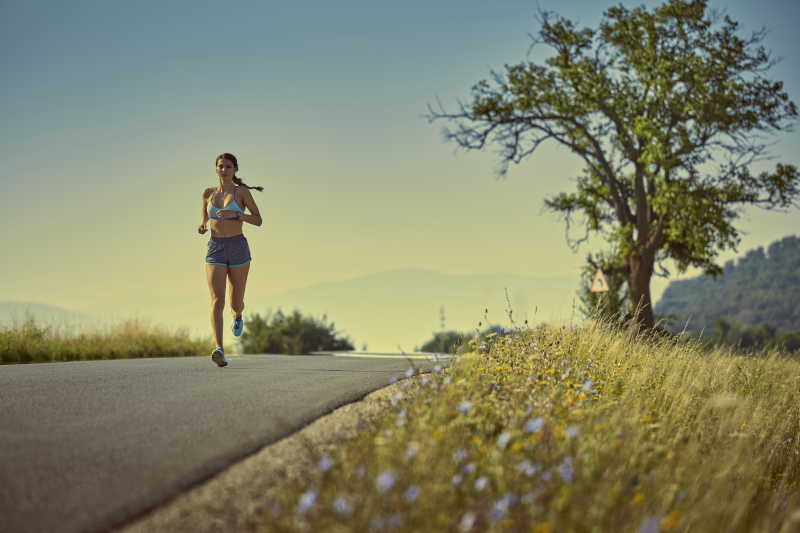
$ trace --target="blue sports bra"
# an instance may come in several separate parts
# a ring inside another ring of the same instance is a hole
[[[208,212],[211,219],[220,220],[224,220],[220,217],[216,216],[219,211],[228,210],[245,214],[241,207],[240,208],[234,199],[228,204],[222,208],[217,208],[213,203],[213,193],[209,200]],[[236,197],[236,193],[238,190],[238,185],[234,190],[234,198]]]

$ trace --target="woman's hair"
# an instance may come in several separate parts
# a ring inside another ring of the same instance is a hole
[[[217,165],[220,159],[226,159],[232,162],[236,171],[238,171],[238,163],[236,158],[233,154],[229,153],[224,153],[217,156],[215,160],[215,166]],[[234,183],[248,188],[249,189],[255,189],[263,192],[263,187],[259,186],[250,186],[245,183],[239,178],[235,174],[233,178]]]

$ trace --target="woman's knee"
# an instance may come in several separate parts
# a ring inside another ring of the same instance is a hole
[[[225,300],[224,296],[222,297],[212,297],[211,306],[212,306],[212,310],[216,311],[220,311],[224,309],[225,305]]]

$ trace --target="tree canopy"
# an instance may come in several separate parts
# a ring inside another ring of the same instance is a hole
[[[584,216],[587,237],[592,231],[605,236],[627,281],[630,301],[640,325],[653,327],[650,281],[657,263],[660,275],[670,275],[663,262],[672,260],[680,273],[692,265],[716,276],[722,270],[714,261],[720,251],[737,246],[740,237],[734,225],[745,203],[769,209],[784,209],[794,205],[799,190],[796,165],[779,163],[773,170],[753,173],[750,167],[768,157],[764,135],[789,130],[798,110],[779,82],[765,76],[775,62],[761,44],[765,30],[741,38],[736,21],[709,12],[706,0],[670,0],[652,9],[608,7],[598,28],[579,28],[571,21],[552,12],[540,12],[539,43],[550,47],[554,53],[541,64],[528,61],[505,66],[505,73],[492,72],[492,81],[482,80],[472,87],[472,101],[453,114],[428,108],[430,121],[442,119],[456,123],[456,130],[445,129],[445,137],[466,149],[481,149],[493,142],[502,146],[500,175],[505,175],[510,163],[520,163],[546,141],[557,142],[582,159],[585,165],[573,192],[563,192],[545,200],[546,206],[563,216],[568,224],[575,213]]]

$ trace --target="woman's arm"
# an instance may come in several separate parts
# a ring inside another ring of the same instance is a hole
[[[252,213],[248,215],[243,214],[238,217],[241,221],[250,223],[256,226],[261,226],[263,221],[258,208],[249,189],[245,189],[243,192],[243,200],[244,206]]]
[[[198,228],[198,233],[205,233],[206,229],[206,224],[209,218],[207,211],[207,207],[208,189],[204,189],[202,196],[202,209],[201,222]]]

